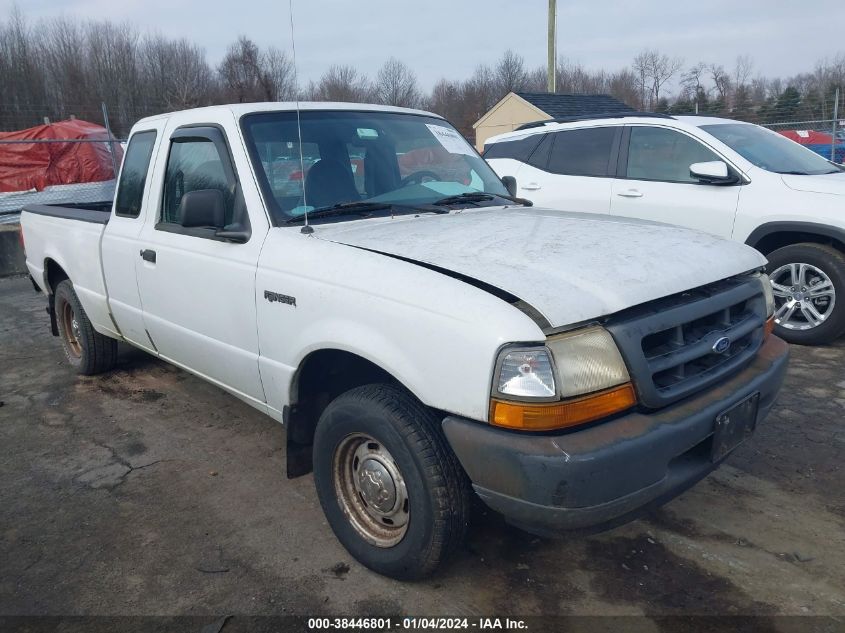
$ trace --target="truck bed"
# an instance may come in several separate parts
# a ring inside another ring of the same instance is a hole
[[[109,219],[112,205],[111,201],[98,203],[88,203],[61,205],[44,204],[40,205],[28,205],[24,207],[23,211],[29,213],[46,216],[102,224],[106,224]]]
[[[100,243],[102,234],[110,216],[111,202],[69,205],[29,205],[24,207],[21,216],[21,224],[25,245],[28,270],[40,287],[55,290],[55,271],[60,270],[73,280],[75,292],[97,332],[118,337],[110,317],[101,264]]]

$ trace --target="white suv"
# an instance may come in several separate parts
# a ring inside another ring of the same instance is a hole
[[[516,177],[519,194],[542,206],[578,212],[634,217],[693,228],[749,244],[767,256],[777,304],[777,333],[790,342],[805,344],[827,343],[845,333],[845,170],[780,135],[756,125],[718,118],[635,113],[564,122],[540,122],[487,140],[484,156],[499,175]]]

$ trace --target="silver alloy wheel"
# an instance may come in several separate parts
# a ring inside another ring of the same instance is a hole
[[[362,434],[353,434],[344,438],[335,450],[333,461],[333,475],[335,491],[341,508],[350,523],[362,538],[374,546],[385,548],[392,547],[401,541],[407,530],[409,519],[409,501],[405,481],[393,457],[379,441]]]
[[[804,263],[789,263],[778,268],[770,274],[775,303],[775,323],[788,330],[806,331],[817,327],[825,322],[831,315],[835,306],[836,294],[832,280],[824,271],[812,265]]]

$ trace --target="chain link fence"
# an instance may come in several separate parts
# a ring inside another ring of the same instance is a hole
[[[763,126],[777,132],[781,133],[803,145],[827,159],[839,164],[845,163],[845,120],[835,119],[818,119],[816,120],[805,120],[787,121],[764,124]]]

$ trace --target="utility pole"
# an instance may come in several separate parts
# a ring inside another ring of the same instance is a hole
[[[830,154],[830,160],[835,162],[836,135],[839,112],[838,114],[838,108],[840,92],[837,86],[835,93],[833,112],[832,139]]]
[[[550,93],[556,93],[556,0],[549,0],[548,31],[548,50],[547,91]]]

